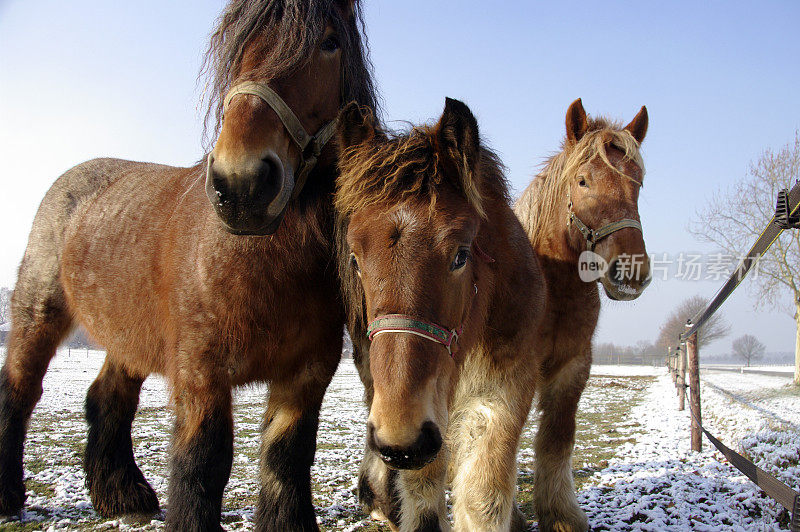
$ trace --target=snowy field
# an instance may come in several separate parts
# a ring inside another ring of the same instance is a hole
[[[678,412],[674,386],[664,369],[639,366],[596,366],[581,402],[573,469],[582,507],[587,511],[593,530],[656,531],[722,530],[761,531],[784,529],[789,515],[729,465],[704,441],[704,452],[699,454],[689,451],[689,412]],[[28,498],[22,516],[0,522],[2,530],[162,530],[164,514],[146,522],[102,519],[91,508],[80,463],[87,432],[83,416],[83,399],[102,362],[102,352],[63,351],[55,358],[45,379],[43,396],[34,413],[26,446],[25,471]],[[703,423],[724,442],[754,459],[763,468],[800,490],[800,393],[786,378],[711,372],[703,376]],[[389,529],[360,513],[354,491],[363,442],[366,413],[361,401],[362,388],[351,360],[343,361],[325,397],[312,479],[318,519],[323,530],[380,531]],[[236,428],[233,470],[223,503],[223,522],[227,530],[250,530],[257,487],[258,429],[266,395],[266,387],[249,387],[236,392],[235,420]],[[164,505],[166,500],[167,454],[171,423],[164,380],[152,377],[144,383],[139,412],[134,423],[134,450],[137,461]],[[531,415],[519,453],[519,502],[536,531],[531,505],[535,420]]]

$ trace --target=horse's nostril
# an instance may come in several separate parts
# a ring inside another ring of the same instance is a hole
[[[433,457],[438,453],[442,445],[442,437],[439,429],[432,421],[426,421],[422,427],[419,441],[421,454]]]
[[[280,194],[282,184],[282,173],[278,164],[271,158],[264,158],[258,162],[248,180],[247,193],[249,197],[249,202],[254,205],[266,205],[270,203]]]
[[[621,285],[624,281],[622,273],[619,268],[619,262],[615,258],[609,265],[607,276],[612,283],[616,285]]]
[[[440,450],[442,445],[441,432],[433,422],[424,422],[416,441],[411,445],[406,447],[387,445],[376,436],[373,425],[368,424],[367,431],[368,446],[379,453],[383,461],[392,468],[401,469],[418,469],[423,467],[434,459]]]
[[[227,179],[218,175],[212,168],[212,185],[218,204],[223,204],[231,201],[230,192]]]

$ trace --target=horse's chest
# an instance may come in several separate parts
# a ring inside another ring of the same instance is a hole
[[[564,361],[583,354],[590,348],[592,337],[596,327],[599,314],[599,301],[589,293],[584,290],[580,291],[557,291],[551,290],[548,296],[545,315],[541,328],[542,347],[545,360]]]
[[[205,274],[206,295],[212,318],[234,379],[244,382],[251,380],[271,379],[294,372],[298,366],[307,362],[309,357],[338,358],[340,354],[344,314],[338,293],[338,282],[335,268],[319,248],[299,249],[293,250],[301,256],[296,258],[274,253],[231,254],[228,271],[221,275],[219,268]]]

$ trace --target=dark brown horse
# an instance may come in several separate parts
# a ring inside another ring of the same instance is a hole
[[[335,203],[340,217],[339,254],[344,296],[350,308],[349,323],[370,408],[367,432],[367,454],[359,480],[360,496],[367,509],[388,518],[393,528],[405,531],[449,530],[444,490],[449,468],[452,479],[455,527],[460,531],[521,529],[525,523],[515,505],[517,444],[531,405],[538,366],[535,359],[539,321],[543,311],[544,289],[539,266],[523,229],[510,207],[502,168],[495,156],[480,144],[476,119],[464,103],[448,99],[441,119],[435,126],[414,128],[409,134],[389,137],[376,126],[372,113],[356,105],[347,106],[339,120],[340,173]]]
[[[233,426],[230,388],[255,381],[270,381],[270,392],[262,434],[261,479],[255,518],[259,530],[316,530],[310,487],[310,477],[321,399],[339,361],[344,313],[340,302],[334,254],[333,190],[336,173],[334,148],[323,146],[343,100],[375,105],[370,69],[361,42],[359,6],[345,0],[234,0],[226,9],[211,40],[207,61],[211,76],[211,114],[216,116],[218,139],[209,157],[190,169],[110,159],[91,160],[68,171],[48,190],[35,219],[12,301],[12,324],[7,357],[0,376],[0,513],[10,514],[21,510],[25,496],[22,463],[26,424],[42,392],[41,382],[58,343],[77,321],[107,348],[107,358],[85,401],[89,431],[85,458],[86,480],[95,509],[103,515],[157,512],[158,498],[133,460],[131,429],[142,381],[153,372],[167,377],[176,416],[172,443],[166,523],[168,529],[220,530],[221,499],[232,465]]]
[[[547,287],[547,304],[541,332],[539,399],[541,417],[536,439],[535,506],[540,530],[578,531],[588,529],[587,517],[577,504],[572,477],[571,456],[574,444],[576,408],[590,372],[592,339],[601,307],[596,280],[601,282],[607,295],[614,300],[629,300],[638,297],[650,282],[650,268],[639,220],[638,199],[644,176],[644,167],[639,149],[647,131],[648,117],[645,108],[625,127],[604,119],[589,119],[578,99],[567,109],[566,138],[561,152],[549,160],[542,171],[523,193],[514,208],[527,232],[541,264]]]

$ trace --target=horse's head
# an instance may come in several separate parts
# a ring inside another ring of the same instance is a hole
[[[481,156],[476,119],[464,103],[448,99],[441,119],[435,126],[414,128],[409,134],[390,138],[376,127],[372,113],[356,105],[348,106],[339,117],[340,173],[337,183],[336,203],[340,216],[346,217],[347,273],[351,282],[346,295],[362,311],[371,341],[369,357],[374,393],[368,423],[368,443],[392,468],[418,469],[434,459],[441,447],[448,420],[447,406],[455,381],[456,360],[475,335],[467,323],[476,298],[475,241],[483,214],[479,163]]]
[[[220,27],[212,37],[208,60],[217,74],[213,85],[219,135],[207,161],[206,192],[225,229],[236,234],[270,234],[277,230],[288,202],[298,195],[309,172],[317,165],[333,167],[333,150],[324,148],[335,127],[333,123],[344,98],[371,101],[372,91],[359,35],[357,5],[348,0],[281,0],[270,2],[252,2],[237,0],[222,15]]]
[[[631,300],[637,298],[650,283],[650,262],[645,247],[638,209],[639,190],[643,183],[644,169],[639,147],[645,136],[648,125],[648,116],[645,106],[625,128],[615,127],[603,119],[589,120],[579,98],[568,109],[566,119],[565,157],[563,172],[567,197],[563,198],[570,247],[578,253],[590,251],[598,255],[585,254],[581,256],[580,267],[586,267],[588,262],[599,268],[600,281],[608,297],[615,300]]]

